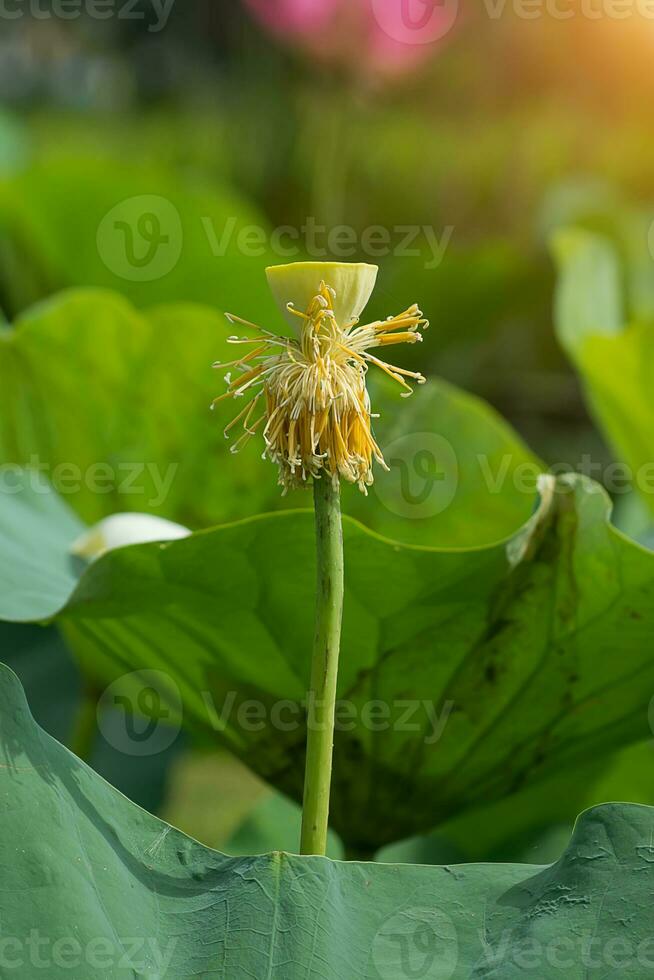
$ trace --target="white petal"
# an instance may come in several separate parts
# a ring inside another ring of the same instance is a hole
[[[140,513],[118,513],[105,518],[85,531],[71,546],[71,554],[91,560],[95,560],[107,551],[128,545],[156,541],[166,541],[178,539],[190,535],[191,531],[184,526],[156,516]]]

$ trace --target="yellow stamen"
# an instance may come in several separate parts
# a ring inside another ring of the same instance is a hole
[[[244,429],[231,451],[237,452],[264,422],[265,455],[278,465],[283,490],[303,484],[325,471],[335,482],[341,478],[357,484],[365,494],[372,481],[372,460],[387,468],[380,449],[372,434],[370,404],[365,382],[369,363],[376,365],[410,394],[412,390],[405,378],[424,383],[423,375],[389,364],[370,353],[370,348],[421,341],[420,329],[428,324],[415,304],[398,316],[359,327],[357,309],[344,318],[344,325],[337,321],[337,293],[328,283],[322,280],[304,312],[287,303],[286,310],[300,323],[298,339],[280,338],[233,314],[227,318],[257,331],[257,338],[228,338],[231,343],[251,344],[255,347],[240,359],[216,366],[243,368],[243,373],[228,382],[228,390],[212,403],[253,393],[247,404],[224,429],[226,437],[239,422]],[[258,399],[265,393],[265,413],[250,425]],[[347,286],[358,306],[365,292]],[[349,284],[349,266],[336,277]],[[370,283],[369,267],[362,267]],[[249,367],[256,358],[260,363]]]

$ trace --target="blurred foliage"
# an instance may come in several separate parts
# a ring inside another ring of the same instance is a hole
[[[620,223],[623,264],[619,250],[608,238],[577,228],[567,228],[555,237],[554,248],[560,269],[556,307],[558,336],[581,376],[590,407],[619,460],[623,461],[621,487],[630,487],[640,495],[650,514],[654,517],[654,411],[652,407],[652,390],[654,383],[654,277],[648,275],[652,261],[653,225],[650,219],[632,220]]]
[[[257,211],[231,191],[218,191],[196,179],[185,186],[179,176],[164,170],[121,165],[119,161],[79,155],[50,159],[46,166],[32,166],[0,181],[0,218],[5,274],[3,278],[4,306],[10,311],[16,311],[60,288],[79,285],[117,288],[139,305],[149,305],[171,299],[204,302],[228,309],[241,309],[247,302],[262,303],[266,283],[254,270],[270,263],[274,256],[261,245],[257,262],[239,253],[237,243],[241,228],[257,225],[264,236],[268,227]],[[150,240],[136,229],[143,214],[153,215],[153,248],[159,248],[159,236],[165,236],[171,255],[161,271],[136,264],[148,257]],[[133,249],[134,258],[126,258],[127,249]],[[132,218],[137,226],[132,236]],[[112,209],[119,208],[112,221]]]

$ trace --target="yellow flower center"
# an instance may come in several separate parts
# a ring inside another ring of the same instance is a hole
[[[248,403],[225,429],[225,436],[241,420],[244,432],[232,447],[234,453],[263,425],[265,455],[279,466],[279,482],[286,490],[328,473],[335,483],[341,478],[358,485],[363,492],[373,482],[372,459],[387,467],[372,433],[370,401],[365,382],[369,363],[374,363],[405,388],[408,396],[412,390],[405,378],[424,383],[423,375],[386,364],[371,354],[368,349],[399,343],[412,343],[423,339],[417,328],[428,325],[416,304],[398,316],[359,327],[356,317],[342,325],[336,318],[337,292],[324,281],[304,312],[287,303],[287,311],[300,322],[299,339],[280,338],[257,327],[258,335],[254,338],[229,337],[230,343],[252,345],[252,350],[240,359],[215,367],[237,367],[241,373],[233,379],[227,374],[228,391],[214,401],[248,396]],[[256,407],[263,395],[266,409],[255,419]],[[229,321],[255,327],[240,318],[228,314]]]

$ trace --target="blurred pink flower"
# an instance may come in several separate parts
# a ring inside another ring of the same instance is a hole
[[[411,70],[431,56],[441,40],[453,26],[458,12],[458,0],[245,0],[246,5],[258,20],[270,31],[321,60],[342,67],[349,67],[370,75],[397,75]]]
[[[255,15],[262,24],[275,33],[283,36],[308,34],[315,30],[319,30],[326,25],[340,4],[342,0],[245,0],[246,5]]]

